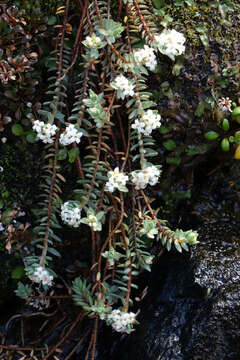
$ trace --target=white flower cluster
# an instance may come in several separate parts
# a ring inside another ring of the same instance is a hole
[[[175,57],[185,52],[185,48],[184,44],[186,40],[183,34],[173,29],[174,30],[164,30],[160,35],[156,35],[155,38],[155,43],[157,47],[162,54],[166,55],[172,59],[173,60],[175,60]]]
[[[158,181],[159,177],[161,173],[161,169],[160,171],[156,166],[152,165],[153,166],[149,166],[142,170],[134,171],[131,174],[132,178],[132,182],[135,184],[136,190],[143,189],[149,184],[152,186],[154,186]]]
[[[116,188],[121,191],[127,191],[126,185],[127,179],[128,181],[128,176],[123,173],[119,172],[119,168],[117,167],[113,170],[115,171],[109,171],[108,174],[108,181],[106,184],[106,191],[111,192],[113,192]]]
[[[78,131],[74,124],[68,124],[65,130],[60,136],[60,143],[65,146],[69,145],[75,142],[78,143],[79,143],[82,136],[83,135],[82,132]]]
[[[119,310],[113,310],[111,314],[108,315],[108,319],[111,323],[112,328],[116,331],[118,332],[130,334],[128,333],[132,332],[133,323],[134,324],[136,323],[135,316],[136,318],[136,314],[132,312],[128,313],[124,312],[122,312]]]
[[[32,276],[30,276],[30,279],[34,282],[38,283],[42,283],[42,285],[45,285],[52,286],[53,276],[49,274],[49,273],[44,267],[40,266],[38,266],[35,270]]]
[[[153,130],[161,126],[160,119],[161,121],[161,117],[157,112],[157,111],[150,109],[143,113],[143,114],[140,119],[136,119],[134,123],[133,123],[131,127],[134,129],[135,129],[140,133],[142,133],[147,136],[150,135]]]
[[[78,227],[80,225],[81,219],[81,212],[79,207],[77,203],[73,201],[67,201],[69,202],[65,202],[61,207],[61,217],[64,223],[74,227]]]
[[[84,45],[89,48],[97,49],[97,48],[101,47],[102,43],[102,39],[101,41],[100,37],[96,36],[96,35],[94,32],[91,36],[87,36],[85,40],[84,42],[83,40]]]
[[[125,76],[121,74],[122,75],[117,76],[112,84],[111,84],[113,88],[117,89],[115,90],[120,90],[120,91],[122,94],[121,98],[123,98],[126,96],[133,96],[134,94],[134,86]]]
[[[52,135],[53,136],[55,135],[58,128],[54,125],[48,124],[50,123],[44,123],[43,121],[35,120],[33,126],[33,131],[34,129],[37,133],[37,138],[41,140],[45,143],[53,143]]]
[[[155,68],[157,64],[156,55],[155,57],[154,49],[148,46],[149,45],[144,45],[144,48],[141,49],[137,51],[135,51],[134,56],[137,62],[145,64],[149,69],[153,71]]]

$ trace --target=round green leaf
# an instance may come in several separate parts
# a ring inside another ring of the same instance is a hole
[[[36,140],[36,133],[31,133],[26,136],[26,140],[30,143],[34,143]]]
[[[19,124],[14,124],[11,129],[13,134],[17,136],[19,136],[23,135],[24,132],[22,126]]]

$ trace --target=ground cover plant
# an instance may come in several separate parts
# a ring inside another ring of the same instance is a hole
[[[172,105],[171,114],[177,109],[177,94],[172,92],[169,81],[169,74],[182,83],[181,70],[191,55],[190,38],[197,42],[197,37],[179,25],[170,14],[170,5],[191,11],[197,6],[193,1],[169,1],[166,5],[159,1],[136,0],[128,1],[66,1],[61,2],[27,1],[24,6],[19,2],[10,1],[0,5],[0,27],[2,35],[0,42],[0,76],[2,96],[0,101],[1,131],[0,176],[1,209],[0,236],[2,248],[17,260],[11,276],[18,281],[15,292],[29,307],[43,313],[54,306],[60,314],[63,301],[75,303],[74,320],[66,328],[60,340],[47,344],[44,335],[37,345],[25,346],[24,335],[20,334],[21,345],[13,348],[3,344],[2,350],[13,358],[61,358],[61,346],[79,324],[84,324],[85,334],[63,359],[69,359],[85,340],[87,344],[82,355],[84,359],[95,359],[98,329],[104,323],[112,327],[115,332],[130,334],[138,324],[137,317],[138,310],[134,300],[138,285],[138,275],[144,271],[151,271],[151,265],[159,259],[162,251],[174,248],[180,252],[189,250],[189,246],[197,244],[197,232],[190,229],[185,231],[169,226],[155,197],[155,191],[161,182],[167,163],[171,172],[183,162],[185,156],[204,154],[213,147],[214,141],[219,141],[224,152],[229,151],[231,142],[235,158],[239,158],[240,144],[238,126],[240,113],[236,93],[230,98],[222,92],[220,75],[208,82],[210,95],[196,103],[195,117],[218,112],[218,120],[213,123],[225,132],[224,139],[215,131],[204,125],[201,141],[184,146],[176,144],[171,135],[174,131],[174,124],[169,124],[171,117],[163,108],[167,98]],[[231,1],[213,2],[211,8],[220,13],[223,26],[227,26],[235,6]],[[64,272],[69,238],[75,238],[73,271]],[[197,33],[205,52],[209,45],[205,28],[200,26]],[[229,65],[231,74],[225,74],[232,87],[240,70]],[[155,79],[160,79],[159,89],[154,88]],[[228,133],[231,121],[235,134]]]

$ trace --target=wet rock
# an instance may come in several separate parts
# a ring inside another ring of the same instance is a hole
[[[150,285],[150,291],[143,303],[139,317],[140,324],[134,333],[115,343],[111,350],[100,347],[98,359],[106,359],[107,351],[113,359],[163,360],[240,360],[240,286],[239,247],[238,237],[239,233],[236,223],[230,221],[218,223],[204,223],[199,230],[201,243],[192,250],[192,255],[168,254],[161,258],[160,264],[153,269]]]

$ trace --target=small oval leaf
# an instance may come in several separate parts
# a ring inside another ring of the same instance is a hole
[[[228,119],[224,118],[222,122],[222,127],[224,131],[228,131],[230,127],[230,125]]]
[[[232,117],[236,117],[236,116],[240,115],[240,106],[236,107],[235,107],[232,112]]]
[[[204,134],[204,135],[207,140],[216,140],[219,136],[220,135],[216,132],[214,131],[210,131]]]
[[[224,138],[221,142],[221,147],[223,151],[228,152],[230,148],[230,146],[229,142],[227,138]]]

